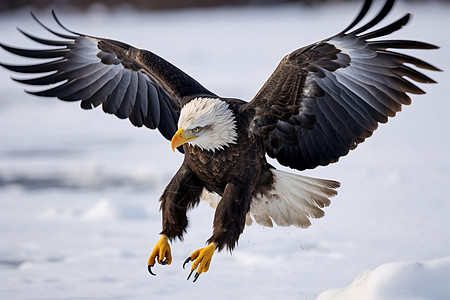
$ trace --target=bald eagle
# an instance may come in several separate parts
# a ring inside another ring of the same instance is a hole
[[[394,0],[387,0],[372,20],[356,28],[371,7],[371,0],[366,0],[354,21],[345,29],[333,36],[299,49],[285,56],[271,76],[251,101],[220,97],[207,89],[184,72],[152,52],[135,48],[122,42],[74,32],[62,25],[52,10],[53,17],[66,33],[55,31],[42,23],[32,14],[36,22],[61,40],[44,39],[20,30],[24,35],[39,43],[54,47],[41,50],[22,49],[1,44],[2,49],[21,56],[47,60],[41,63],[30,65],[0,65],[14,72],[35,74],[48,73],[34,78],[14,80],[29,85],[54,85],[42,91],[29,93],[39,96],[56,97],[65,101],[81,101],[82,109],[90,109],[102,105],[103,110],[122,119],[128,118],[134,126],[159,130],[166,139],[171,140],[171,147],[184,153],[184,162],[165,189],[161,197],[162,225],[161,235],[148,260],[148,269],[151,274],[154,263],[171,264],[172,259],[169,241],[182,238],[188,224],[186,213],[203,198],[216,208],[213,224],[214,229],[207,246],[192,253],[182,265],[194,261],[188,279],[195,270],[194,281],[208,269],[214,252],[224,249],[233,250],[245,226],[255,222],[264,226],[295,226],[304,228],[310,225],[309,218],[321,218],[340,184],[336,181],[313,178],[278,170],[267,162],[266,155],[275,159],[282,165],[298,170],[310,169],[335,162],[370,136],[380,123],[385,123],[411,101],[407,93],[420,94],[425,93],[410,81],[434,83],[432,79],[421,73],[413,67],[436,71],[440,70],[420,59],[387,49],[437,49],[435,45],[411,40],[387,40],[379,39],[405,26],[410,18],[409,14],[384,27],[373,29],[391,10]]]

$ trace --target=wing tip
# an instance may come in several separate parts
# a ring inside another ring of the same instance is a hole
[[[355,18],[346,28],[342,30],[339,34],[345,34],[345,33],[353,28],[362,20],[369,10],[372,4],[372,1],[370,0],[366,0],[361,7]]]
[[[51,11],[52,16],[59,26],[70,33],[81,36],[85,36],[84,35],[77,32],[73,31],[69,29],[65,26],[62,23],[59,19],[56,14],[56,12],[54,8],[52,8]]]
[[[60,33],[53,30],[48,27],[42,22],[38,19],[32,11],[30,11],[30,14],[32,17],[38,24],[51,33],[62,38],[69,39],[74,39],[78,36],[85,36],[83,35],[69,30],[61,24],[61,22],[57,19],[55,14],[54,13],[54,17],[56,21],[61,27],[67,31],[76,35],[77,36],[73,36],[65,34]]]
[[[395,0],[386,0],[384,4],[376,15],[369,21],[365,24],[349,33],[345,33],[353,28],[360,23],[360,22],[367,14],[371,7],[372,1],[370,0],[366,0],[363,5],[363,6],[357,16],[354,20],[347,28],[343,30],[340,34],[352,35],[356,35],[364,32],[375,26],[387,16],[392,9],[394,4]],[[402,21],[407,23],[411,15],[408,13],[400,20],[406,19]]]

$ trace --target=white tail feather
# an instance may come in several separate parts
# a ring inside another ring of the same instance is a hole
[[[210,208],[216,209],[219,202],[220,202],[221,198],[221,196],[214,192],[211,192],[204,188],[203,187],[202,193],[200,197],[212,207]]]
[[[271,190],[263,194],[259,194],[251,200],[250,210],[246,219],[246,224],[251,225],[254,221],[263,226],[272,227],[274,222],[279,226],[295,226],[305,228],[311,225],[309,218],[318,218],[323,217],[324,213],[321,209],[331,204],[329,198],[337,194],[336,188],[340,186],[340,182],[309,177],[273,169],[274,181],[273,186]],[[202,199],[209,203],[212,208],[216,208],[221,198],[218,194],[210,192],[204,189],[201,196]]]
[[[328,180],[314,178],[272,169],[274,177],[274,182],[272,190],[264,194],[258,195],[252,199],[251,205],[249,213],[255,222],[264,226],[272,227],[274,222],[279,226],[295,226],[305,228],[311,225],[309,218],[320,218],[325,214],[320,208],[327,207],[330,203],[329,198],[337,194],[336,188],[340,186],[339,182]],[[247,226],[252,223],[247,222]]]

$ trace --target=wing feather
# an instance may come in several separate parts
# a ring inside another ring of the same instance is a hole
[[[144,77],[141,73],[137,73],[138,75],[138,84],[135,103],[132,107],[132,111],[129,117],[132,124],[138,127],[141,127],[145,118],[147,114],[147,106],[144,105],[148,104],[146,100],[148,95],[148,84]],[[155,129],[156,127],[151,119],[147,122],[149,129]],[[143,106],[146,106],[144,111]]]
[[[82,104],[84,101],[84,106],[90,108],[96,107],[100,105],[106,101],[109,97],[112,91],[114,91],[121,80],[123,74],[122,70],[118,69],[116,73],[108,72],[108,77],[104,77],[107,82],[102,85],[91,97],[82,100]]]
[[[50,46],[66,46],[72,43],[74,42],[59,41],[55,40],[44,39],[30,34],[26,32],[19,28],[17,28],[21,33],[30,39],[38,43]]]
[[[23,49],[2,44],[0,45],[4,50],[17,55],[37,59],[53,59],[42,63],[27,65],[20,65],[0,64],[7,69],[18,73],[33,74],[51,73],[32,78],[16,78],[15,80],[21,83],[34,86],[43,86],[47,89],[28,92],[37,96],[54,97],[67,101],[80,101],[82,109],[91,109],[100,105],[106,113],[113,114],[122,119],[129,118],[132,124],[136,126],[145,126],[151,129],[158,129],[166,139],[170,139],[175,132],[183,97],[200,94],[216,97],[196,81],[185,73],[160,57],[148,51],[137,49],[123,42],[81,34],[71,30],[63,25],[52,10],[53,17],[61,28],[70,34],[60,33],[46,26],[31,12],[33,18],[41,26],[61,40],[45,39],[31,34],[19,29],[21,33],[30,39],[48,48],[42,49]]]
[[[128,118],[132,111],[133,106],[135,105],[135,101],[137,96],[138,80],[138,73],[134,72],[131,75],[130,83],[127,88],[126,92],[118,110],[117,115],[119,118],[123,119]]]
[[[387,0],[375,17],[359,28],[355,28],[369,11],[372,1],[367,0],[353,22],[337,35],[297,50],[286,56],[280,63],[272,75],[252,100],[243,108],[253,115],[252,129],[263,141],[268,155],[278,160],[282,165],[301,170],[335,162],[370,136],[380,123],[385,123],[411,101],[407,93],[424,94],[423,90],[409,80],[425,83],[436,82],[413,67],[438,71],[436,67],[417,58],[390,50],[391,49],[435,49],[439,47],[426,43],[412,40],[379,39],[373,42],[370,39],[383,37],[402,28],[410,18],[409,14],[377,30],[369,31],[384,19],[393,6],[394,0]]]
[[[38,24],[51,33],[56,36],[67,39],[71,40],[76,38],[79,34],[73,35],[62,34],[53,30],[48,27],[37,18],[33,12],[30,12],[30,13],[32,17]],[[56,15],[53,10],[52,12],[53,17],[59,24],[59,20],[57,20]],[[61,28],[65,29],[64,27]]]
[[[320,86],[325,90],[329,91],[330,96],[343,106],[346,108],[346,109],[358,123],[360,127],[367,131],[376,126],[377,122],[370,117],[370,113],[373,109],[369,107],[365,102],[361,103],[356,96],[340,84],[337,82],[333,76],[329,76],[322,81]]]
[[[379,37],[388,35],[398,30],[402,27],[407,24],[410,18],[410,14],[406,14],[406,15],[394,22],[386,26],[368,33],[361,35],[360,34],[360,38],[366,40]]]
[[[58,58],[69,52],[69,49],[65,48],[60,48],[49,50],[37,50],[23,49],[5,45],[1,45],[2,48],[11,53],[21,56],[29,58],[45,59]]]
[[[377,15],[370,21],[364,25],[348,34],[348,35],[352,35],[354,36],[361,33],[365,32],[367,30],[372,28],[385,18],[392,8],[395,1],[396,0],[387,0]],[[369,2],[369,6],[371,5],[371,1],[367,1],[365,2]]]
[[[169,105],[163,95],[160,95],[159,99],[160,109],[160,123],[158,127],[158,129],[163,136],[170,140],[175,132],[176,132],[177,128],[176,120],[173,120],[173,117]]]
[[[147,84],[148,89],[148,93],[149,97],[153,97],[159,101],[154,101],[143,105],[143,109],[146,113],[147,118],[148,122],[152,123],[153,125],[154,123],[153,128],[155,128],[159,125],[160,121],[160,105],[158,93],[156,87],[150,83]]]
[[[131,81],[131,72],[123,72],[123,74],[120,80],[115,88],[112,92],[108,100],[104,102],[102,107],[105,113],[116,114],[121,104],[121,103],[124,99],[126,92]]]
[[[93,83],[85,85],[85,87],[77,91],[76,93],[72,94],[70,98],[68,97],[64,100],[72,101],[76,101],[83,98],[82,102],[88,103],[89,101],[83,99],[88,99],[93,100],[95,95],[101,99],[106,99],[106,94],[96,94],[115,77],[119,71],[118,69],[114,70],[108,70],[107,68],[103,68],[94,74],[92,74],[88,80]],[[88,108],[93,108],[90,104]],[[104,91],[108,91],[106,88]],[[98,102],[97,106],[100,104]]]

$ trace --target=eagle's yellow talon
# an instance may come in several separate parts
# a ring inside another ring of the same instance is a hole
[[[194,262],[191,268],[191,271],[187,279],[188,280],[194,271],[197,269],[197,271],[195,275],[194,276],[194,282],[196,281],[201,273],[206,272],[208,271],[212,258],[216,248],[216,243],[212,243],[207,246],[207,247],[199,249],[193,252],[185,261],[183,265],[183,269],[185,265],[185,264],[189,262],[190,261],[194,261]]]
[[[155,266],[155,262],[156,258],[159,264],[165,265],[169,264],[170,265],[172,261],[171,250],[170,246],[168,242],[168,238],[166,235],[162,235],[161,237],[153,249],[151,254],[148,260],[148,269],[151,275],[156,275],[151,271],[151,267]]]

